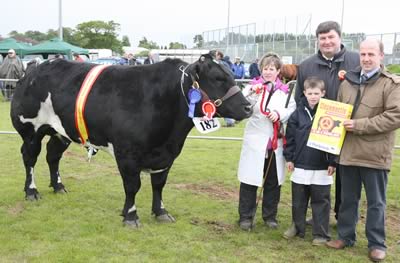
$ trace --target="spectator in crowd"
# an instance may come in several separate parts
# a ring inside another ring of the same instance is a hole
[[[224,58],[224,54],[220,51],[219,51],[216,50],[211,52],[215,54],[215,57],[217,61],[218,61],[227,68],[227,70],[233,74],[231,64],[232,64],[230,61],[229,56],[225,56]],[[235,125],[235,120],[230,118],[224,118],[225,124],[224,126],[227,127],[234,127]]]
[[[137,60],[135,56],[131,53],[129,53],[127,57],[128,65],[136,65],[140,64]]]
[[[386,189],[392,161],[392,151],[395,140],[395,130],[400,127],[400,77],[391,74],[383,67],[384,49],[382,42],[375,39],[367,39],[360,44],[360,60],[361,68],[346,73],[344,82],[341,84],[338,96],[338,101],[354,105],[351,119],[344,121],[343,125],[348,132],[340,154],[339,163],[340,174],[342,182],[342,198],[337,225],[338,239],[327,243],[328,247],[339,249],[354,245],[356,238],[356,225],[359,218],[359,203],[363,184],[367,201],[367,213],[365,230],[369,249],[368,256],[374,262],[383,260],[386,256],[385,231]]]
[[[229,65],[230,61],[229,60],[229,56],[226,56],[227,58],[227,61],[226,61],[224,56],[223,52],[219,51],[220,50],[217,50],[213,51],[215,55],[214,55],[216,60],[220,62],[223,65],[233,74],[232,69],[230,63]],[[228,61],[227,63],[228,60],[229,62],[229,64]]]
[[[144,60],[144,64],[154,64],[155,62],[151,53],[149,53],[147,58]]]
[[[128,65],[128,58],[126,54],[120,58],[118,63],[120,64],[118,65]]]
[[[291,179],[292,183],[292,217],[294,224],[289,230],[284,233],[284,237],[288,239],[298,236],[304,239],[306,227],[306,215],[309,200],[311,199],[312,214],[313,222],[313,245],[323,245],[330,240],[329,228],[330,208],[330,191],[333,180],[332,176],[335,170],[336,165],[334,155],[306,146],[320,98],[325,95],[325,86],[323,81],[315,77],[310,77],[305,80],[304,87],[304,94],[297,108],[289,118],[286,130],[286,136],[287,142],[284,154],[287,164],[288,171],[292,173]]]
[[[220,51],[216,51],[215,55],[217,60],[220,61],[233,75],[232,68],[232,64],[230,60],[229,56],[224,56],[224,54]],[[227,127],[234,127],[235,125],[235,120],[231,118],[224,118],[225,124],[224,126]]]
[[[315,76],[324,81],[326,91],[325,96],[327,99],[336,100],[341,79],[338,76],[339,72],[344,72],[354,69],[359,66],[359,55],[355,52],[348,51],[341,43],[341,30],[339,24],[333,21],[327,21],[319,24],[316,30],[316,34],[319,49],[318,52],[302,62],[299,66],[295,96],[296,103],[300,103],[300,97],[304,96],[303,92],[305,79],[311,76]],[[335,187],[335,218],[337,219],[340,205],[341,195],[340,170],[336,170]]]
[[[230,57],[226,55],[227,56],[224,56],[222,60],[225,65],[227,65],[232,72],[233,73],[232,67],[233,65],[231,61],[230,62]]]
[[[241,64],[240,57],[236,57],[235,59],[235,63],[232,66],[232,70],[234,74],[234,78],[237,79],[243,79],[245,75],[245,70],[243,64]]]
[[[55,58],[64,59],[64,56],[61,54],[59,53],[55,55]]]
[[[261,75],[258,64],[259,60],[257,57],[251,65],[250,65],[249,69],[250,79],[253,79],[260,76]]]
[[[84,59],[80,57],[79,53],[74,52],[73,55],[73,60],[77,61],[78,62],[84,62]]]
[[[248,231],[252,229],[256,209],[257,187],[263,187],[262,211],[262,215],[265,225],[271,228],[278,228],[277,214],[278,204],[280,200],[280,187],[284,181],[285,171],[285,161],[283,155],[283,136],[279,129],[281,122],[283,123],[287,121],[290,115],[295,109],[295,103],[292,96],[286,107],[289,92],[288,86],[282,83],[278,76],[282,63],[281,59],[275,53],[267,53],[260,60],[261,77],[244,88],[243,93],[253,106],[253,112],[246,125],[243,140],[243,146],[241,152],[238,170],[238,178],[240,182],[239,207],[239,225],[241,229]],[[274,83],[273,89],[269,90],[269,86],[263,84],[268,81]]]
[[[21,60],[16,54],[16,53],[14,49],[10,49],[2,64],[0,66],[0,78],[10,79],[14,79],[19,80],[17,79],[23,78],[22,77],[24,73],[24,69],[23,64]],[[7,100],[11,100],[16,86],[16,81],[5,81],[2,86],[2,89],[1,89],[3,97]]]

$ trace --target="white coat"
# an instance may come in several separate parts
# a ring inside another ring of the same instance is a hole
[[[238,180],[243,183],[260,187],[262,186],[264,164],[265,160],[268,156],[267,148],[269,139],[273,139],[273,124],[267,117],[261,113],[260,108],[262,93],[258,94],[255,93],[251,94],[251,85],[249,85],[244,88],[243,93],[247,98],[251,104],[254,104],[252,116],[248,120],[244,133],[243,142],[239,164],[238,173]],[[288,94],[278,88],[273,94],[267,108],[272,111],[277,111],[280,117],[281,123],[286,123],[289,117],[296,107],[297,106],[292,95],[287,108],[285,106]],[[283,154],[283,140],[278,138],[278,147],[275,151],[278,182],[280,186],[283,183],[285,178],[285,160]],[[265,96],[264,103],[265,104],[268,97],[268,92]],[[283,85],[278,79],[276,85]]]

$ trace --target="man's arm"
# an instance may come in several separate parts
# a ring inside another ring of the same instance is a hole
[[[387,94],[384,94],[384,111],[376,116],[357,119],[351,120],[344,122],[346,130],[352,131],[356,134],[360,135],[369,134],[375,134],[389,132],[400,128],[400,103],[399,105],[400,97],[400,83],[398,84],[392,84],[397,86],[388,91]]]
[[[299,104],[300,100],[301,97],[305,95],[303,95],[304,85],[304,78],[305,78],[302,68],[303,70],[303,66],[304,65],[300,64],[298,69],[298,73],[297,78],[295,92],[295,100],[296,104]]]

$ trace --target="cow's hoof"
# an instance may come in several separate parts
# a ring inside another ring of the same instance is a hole
[[[135,229],[141,228],[142,226],[139,220],[140,219],[135,219],[137,220],[124,220],[123,223],[125,226]]]
[[[58,189],[54,190],[54,193],[57,194],[66,194],[68,191],[64,188],[60,188],[62,189]]]
[[[64,194],[68,192],[65,187],[62,183],[57,183],[57,185],[53,187],[54,189],[54,193],[59,194]]]
[[[166,214],[159,215],[155,217],[158,222],[163,223],[175,223],[176,221],[176,220],[173,216],[168,213],[164,213]]]
[[[41,198],[39,192],[38,193],[37,189],[28,189],[26,192],[25,199],[29,201],[36,201],[40,199]]]

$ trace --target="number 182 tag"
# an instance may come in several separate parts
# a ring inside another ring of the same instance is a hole
[[[208,120],[204,120],[203,118],[199,118],[197,117],[192,119],[194,124],[196,128],[199,132],[204,134],[216,131],[217,130],[221,127],[219,120],[216,118],[215,118]]]

